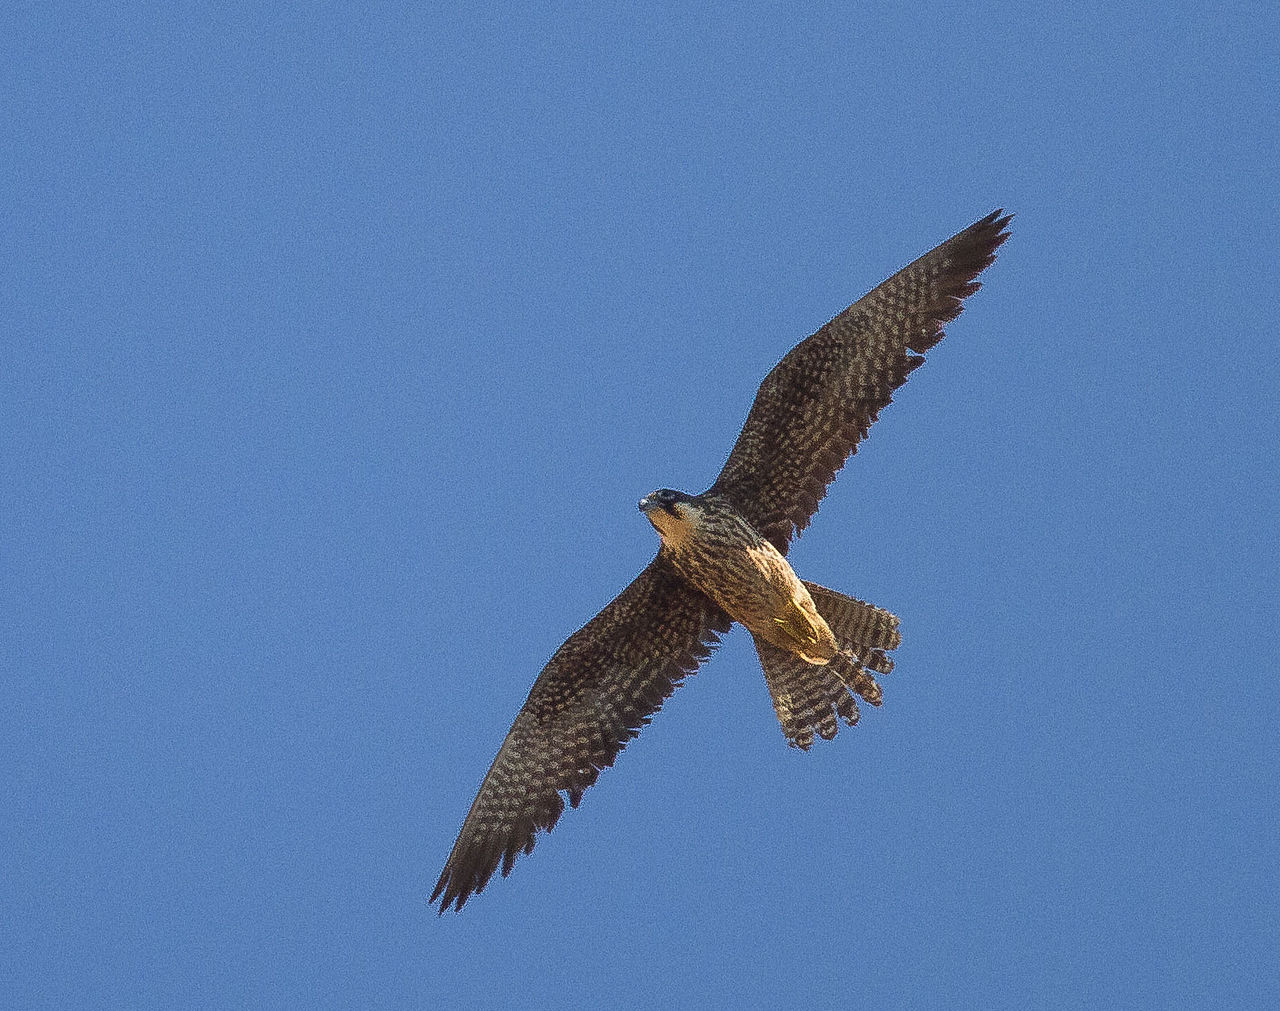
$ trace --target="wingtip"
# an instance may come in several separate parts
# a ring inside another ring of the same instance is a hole
[[[993,245],[993,249],[1007,241],[1011,234],[1009,226],[1014,216],[1013,212],[1006,213],[1003,208],[998,208],[975,224],[991,232],[996,240]]]
[[[974,278],[994,262],[998,248],[1006,242],[1012,233],[1007,229],[1014,215],[998,208],[958,233],[940,247],[948,250],[954,266],[968,275],[967,280],[973,282]],[[947,293],[962,299],[976,291],[978,286],[975,281],[971,287],[963,286]]]
[[[435,906],[438,898],[440,898],[439,907],[436,911],[438,916],[441,917],[452,908],[455,913],[459,912],[470,896],[469,892],[464,891],[456,892],[451,888],[444,891],[443,897],[440,899],[441,891],[436,891],[428,901],[429,905]]]
[[[1014,216],[1014,212],[1007,212],[1002,208],[997,208],[971,225],[969,230],[980,230],[995,233],[1005,233],[1002,238],[1007,238],[1009,226]]]
[[[437,914],[442,917],[453,901],[453,896],[447,893],[446,889],[449,879],[449,871],[446,869],[428,898],[428,904],[434,907],[443,894],[444,898],[439,904]]]
[[[473,880],[469,884],[465,874],[461,874],[451,860],[442,873],[428,899],[428,904],[434,906],[439,901],[438,915],[443,916],[452,905],[454,912],[459,912],[470,896],[484,889],[487,879],[477,885]]]

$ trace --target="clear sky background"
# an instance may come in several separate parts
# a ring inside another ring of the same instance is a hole
[[[1277,386],[1280,23],[1271,4],[997,5],[957,9],[759,6],[700,12],[683,5],[532,5],[526,10],[421,4],[232,8],[171,4],[10,6],[0,32],[0,594],[0,853],[0,1003],[7,1007],[920,1005],[983,1006],[1260,1006],[1280,998]],[[800,572],[901,614],[905,638],[881,708],[806,755],[785,746],[748,638],[738,629],[513,875],[442,919],[425,902],[475,790],[535,676],[555,648],[629,581],[657,547],[635,500],[659,485],[701,491],[720,468],[762,376],[792,345],[898,267],[999,205],[1016,212],[1012,236],[963,315],[877,424],[791,555]]]

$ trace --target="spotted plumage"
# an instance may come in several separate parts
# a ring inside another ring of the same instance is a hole
[[[737,442],[715,483],[699,496],[661,489],[639,503],[662,539],[657,557],[619,596],[561,646],[535,682],[473,803],[430,900],[459,908],[500,869],[505,876],[520,853],[532,851],[538,831],[553,828],[568,801],[572,807],[684,678],[695,671],[735,620],[752,633],[780,725],[789,742],[802,749],[860,718],[855,696],[878,706],[883,696],[874,674],[888,674],[894,664],[887,654],[899,645],[898,619],[887,611],[798,578],[785,557],[792,538],[809,524],[828,485],[896,390],[940,338],[1007,236],[1008,219],[997,210],[899,271],[790,351],[763,381]]]
[[[806,589],[775,545],[761,537],[728,501],[711,495],[690,496],[664,489],[642,499],[640,505],[661,536],[663,550],[679,574],[714,601],[732,618],[756,635],[784,649],[801,654],[810,663],[827,663],[840,649]],[[680,496],[672,509],[663,504],[675,496]]]

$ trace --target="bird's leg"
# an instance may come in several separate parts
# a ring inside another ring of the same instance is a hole
[[[773,621],[794,645],[797,651],[809,653],[821,644],[821,638],[816,632],[808,615],[793,601],[789,601],[785,613],[773,617]]]

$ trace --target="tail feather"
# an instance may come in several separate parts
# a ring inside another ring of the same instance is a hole
[[[891,613],[866,602],[844,595],[817,584],[805,581],[804,585],[812,597],[820,613],[834,633],[842,648],[852,649],[860,658],[865,654],[879,649],[881,656],[900,645],[899,619]],[[864,665],[872,666],[864,659]]]
[[[828,740],[836,735],[840,718],[849,726],[856,725],[860,714],[854,697],[830,665],[812,665],[795,655],[755,636],[755,644],[781,727],[790,744],[806,751],[811,747],[815,734]]]
[[[882,693],[871,672],[887,675],[893,668],[893,660],[885,654],[901,643],[897,617],[882,609],[809,582],[804,583],[839,643],[842,652],[826,665],[811,665],[800,657],[756,638],[756,647],[782,731],[792,745],[807,751],[816,735],[828,740],[835,736],[840,720],[853,727],[860,717],[854,693],[873,705],[881,705]]]

